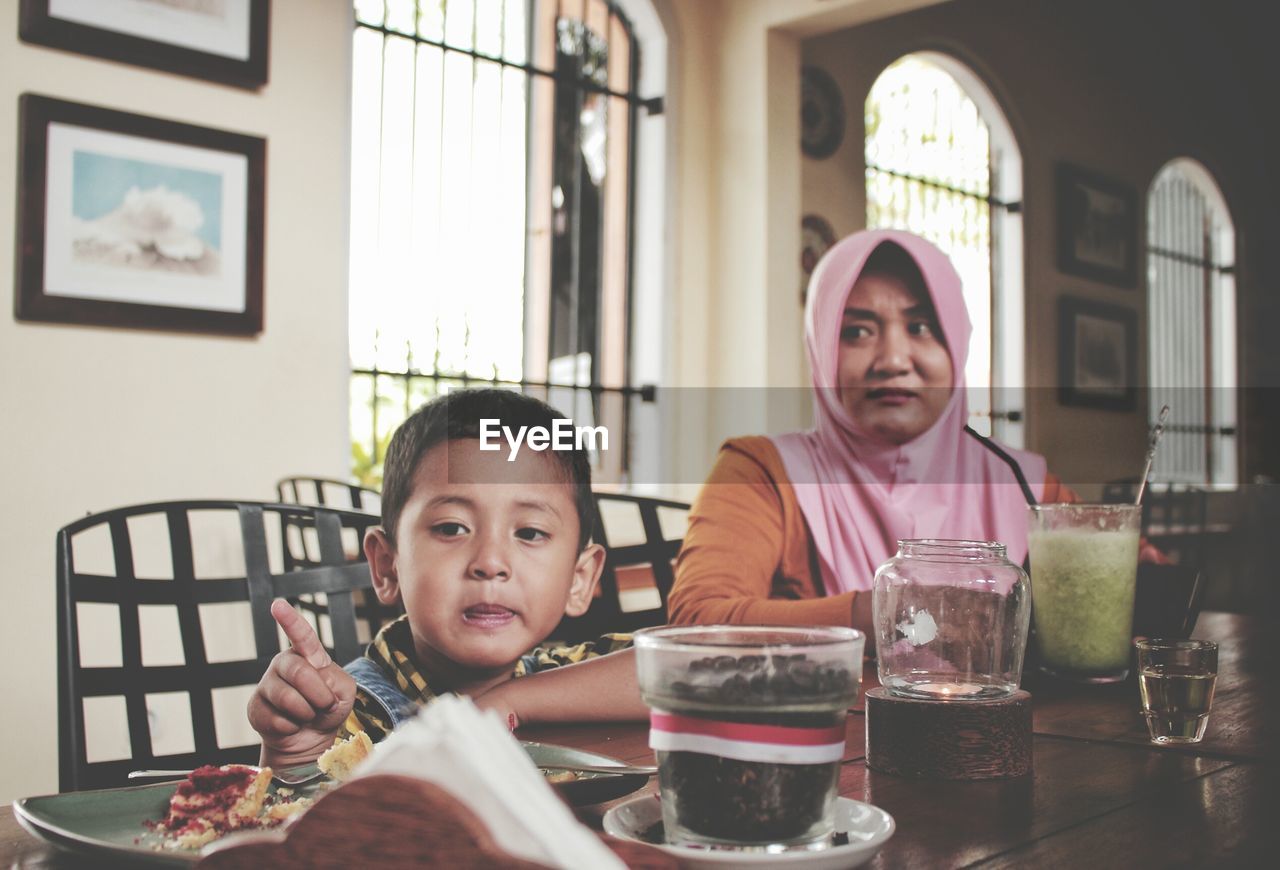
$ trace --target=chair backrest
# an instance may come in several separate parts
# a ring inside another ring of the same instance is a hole
[[[1178,564],[1197,572],[1203,568],[1203,549],[1207,528],[1208,492],[1195,486],[1168,484],[1152,484],[1144,491],[1142,505],[1142,532],[1160,549]],[[1136,496],[1138,480],[1113,481],[1104,485],[1103,501],[1111,503],[1131,503]]]
[[[380,490],[334,479],[318,477],[297,476],[281,478],[276,484],[277,495],[281,503],[321,506],[377,514],[381,512],[381,495]]]
[[[295,597],[306,591],[327,593],[328,621],[317,628],[337,659],[359,653],[347,590],[370,585],[367,564],[347,558],[343,539],[357,538],[375,516],[303,506],[237,501],[201,500],[132,506],[90,515],[66,526],[57,533],[57,573],[60,790],[124,786],[129,769],[194,767],[205,763],[251,762],[257,757],[257,737],[247,725],[244,706],[271,657],[282,648],[282,639],[267,609],[273,596]],[[281,529],[288,524],[315,531],[320,565],[294,571],[285,569]]]
[[[674,581],[674,561],[685,535],[690,504],[651,497],[597,492],[595,496],[596,516],[592,540],[605,546],[606,561],[596,598],[584,616],[564,618],[553,635],[554,639],[566,642],[591,640],[610,632],[628,632],[642,627],[665,624],[667,600]]]
[[[322,555],[315,524],[291,518],[281,525],[285,569],[290,572],[334,563],[335,554]],[[403,605],[390,606],[381,604],[370,587],[353,590],[350,598],[358,631],[366,642],[380,627],[403,613]],[[380,494],[375,490],[365,489],[333,481],[326,482],[359,490],[365,494],[362,504],[368,505],[376,501],[372,510],[362,509],[363,517],[359,523],[360,535],[344,537],[341,544],[346,562],[362,561],[363,533],[370,527],[380,524]],[[317,625],[324,625],[329,618],[329,609],[322,589],[290,599]],[[313,479],[289,478],[277,485],[278,491],[292,495],[307,495],[308,489],[300,484],[293,486],[299,481],[318,484],[326,481]],[[344,613],[338,620],[344,627],[348,621]],[[316,502],[288,502],[316,506]],[[345,662],[356,656],[345,655],[340,660]],[[343,646],[338,652],[345,654],[348,650]],[[358,501],[360,493],[354,493],[353,498]],[[348,527],[355,525],[348,519]]]
[[[1135,497],[1139,481],[1134,477],[1106,482],[1103,487],[1102,503],[1117,504],[1132,503]]]
[[[1170,486],[1153,489],[1144,499],[1144,531],[1152,541],[1178,564],[1194,571],[1200,571],[1204,566],[1203,562],[1207,528],[1208,494],[1205,490],[1190,486],[1181,487]]]

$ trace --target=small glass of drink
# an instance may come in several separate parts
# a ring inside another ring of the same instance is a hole
[[[1217,676],[1218,645],[1210,640],[1145,639],[1136,640],[1139,683],[1143,712],[1152,742],[1159,744],[1182,744],[1200,742],[1205,734]]]

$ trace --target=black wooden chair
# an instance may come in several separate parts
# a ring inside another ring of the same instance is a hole
[[[1142,534],[1174,563],[1163,565],[1143,563],[1138,566],[1135,600],[1134,633],[1145,636],[1189,637],[1194,628],[1204,599],[1207,576],[1204,561],[1204,550],[1207,528],[1207,492],[1197,487],[1166,484],[1149,485],[1143,496],[1142,511]],[[1139,481],[1135,478],[1109,482],[1104,485],[1103,501],[1109,503],[1132,503],[1136,496]]]
[[[380,523],[381,495],[379,490],[332,479],[312,477],[286,477],[277,482],[276,487],[280,500],[285,503],[348,509],[375,515],[371,526]],[[354,591],[352,599],[356,618],[364,639],[372,631],[403,614],[402,606],[389,607],[380,603],[371,588]],[[301,528],[294,524],[283,526],[286,567],[292,569],[313,567],[319,564],[314,529]],[[312,617],[313,623],[321,620],[327,612],[323,596],[303,595],[297,601],[298,606]],[[344,541],[344,548],[348,559],[360,558],[362,540],[348,537]]]
[[[60,791],[124,785],[131,769],[190,767],[208,763],[251,762],[258,756],[257,737],[247,725],[244,705],[270,659],[285,643],[268,611],[272,597],[324,593],[326,610],[316,629],[336,660],[345,661],[361,654],[350,590],[370,585],[367,565],[346,555],[342,539],[359,536],[378,518],[365,514],[305,506],[236,501],[204,500],[130,506],[91,515],[65,526],[57,534],[57,573]],[[286,569],[281,528],[288,524],[314,531],[318,549],[314,566]]]
[[[666,623],[667,599],[674,581],[674,563],[687,527],[689,504],[650,497],[599,492],[595,494],[596,512],[593,540],[606,548],[606,560],[597,595],[587,613],[579,617],[564,617],[553,635],[555,640],[572,643],[594,639],[608,632],[629,632],[639,628]]]
[[[1197,571],[1204,569],[1204,552],[1207,532],[1208,494],[1205,490],[1190,486],[1180,487],[1170,486],[1156,489],[1144,498],[1143,530],[1147,536],[1179,565]]]
[[[283,503],[330,507],[379,514],[381,510],[381,495],[380,490],[330,478],[298,476],[281,478],[276,484],[277,497]]]
[[[1204,550],[1207,531],[1208,493],[1203,489],[1189,485],[1151,484],[1144,493],[1142,508],[1142,534],[1148,538],[1177,564],[1195,572],[1201,572],[1204,567]],[[1109,503],[1132,503],[1136,495],[1138,480],[1113,481],[1104,485],[1103,501]]]

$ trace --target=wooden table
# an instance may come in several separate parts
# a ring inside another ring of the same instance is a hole
[[[878,868],[903,867],[1151,867],[1274,866],[1280,819],[1275,812],[1277,744],[1264,738],[1278,695],[1276,677],[1262,672],[1265,627],[1258,618],[1218,613],[1203,613],[1194,635],[1220,642],[1220,672],[1208,732],[1202,744],[1186,747],[1156,747],[1148,742],[1133,681],[1105,687],[1068,687],[1030,677],[1026,685],[1034,697],[1034,774],[1015,780],[978,782],[933,782],[908,780],[869,771],[863,762],[864,722],[859,710],[850,716],[840,790],[844,796],[877,804],[894,816],[898,830],[869,866]],[[636,763],[652,760],[643,724],[558,726],[524,730],[522,738],[568,745]],[[25,833],[7,809],[0,816],[0,866],[79,868],[101,865],[58,851]],[[598,827],[605,805],[582,811],[583,820]],[[877,682],[871,667],[864,688]]]

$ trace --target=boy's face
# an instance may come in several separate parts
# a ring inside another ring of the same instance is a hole
[[[579,520],[572,493],[555,458],[525,449],[510,463],[506,451],[480,452],[478,440],[454,440],[437,445],[423,455],[416,468],[409,497],[400,516],[395,548],[378,532],[365,542],[379,597],[386,602],[402,597],[421,664],[431,671],[467,678],[508,671],[520,656],[546,639],[564,615],[580,615],[588,608],[603,564],[603,549],[596,544],[579,553]]]

